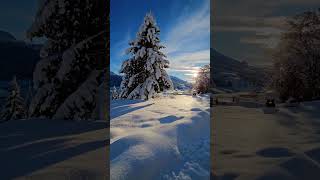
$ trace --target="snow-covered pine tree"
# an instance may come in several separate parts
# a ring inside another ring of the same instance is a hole
[[[98,104],[96,96],[99,96],[98,90],[102,82],[108,67],[107,60],[109,56],[108,52],[109,44],[107,41],[109,17],[109,0],[43,0],[41,4],[33,24],[27,34],[30,39],[40,37],[47,40],[40,53],[42,58],[35,68],[34,75],[34,83],[35,93],[29,109],[29,115],[33,117],[39,117],[69,119],[91,119],[92,113]]]
[[[172,82],[165,69],[169,67],[169,62],[166,58],[165,54],[161,52],[161,49],[166,48],[160,44],[160,30],[151,12],[146,14],[144,21],[140,28],[135,40],[129,43],[130,47],[126,53],[132,55],[132,57],[124,61],[121,68],[120,73],[124,74],[121,84],[119,98],[134,99],[147,99],[152,98],[155,93],[163,91],[167,89],[173,88]]]
[[[26,108],[24,103],[24,99],[21,97],[20,88],[17,81],[15,75],[13,79],[10,83],[8,91],[9,91],[9,94],[7,98],[4,106],[0,115],[0,120],[11,120],[22,119],[26,117]]]
[[[112,98],[113,99],[118,99],[118,92],[116,87],[114,86],[111,92]]]

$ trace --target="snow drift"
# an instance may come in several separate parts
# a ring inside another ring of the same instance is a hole
[[[148,101],[134,100],[116,100],[111,102],[111,121],[110,123],[111,139],[110,143],[111,179],[205,179],[209,179],[210,163],[209,146],[210,127],[209,102],[208,98],[202,98],[183,95],[176,96],[164,97]]]

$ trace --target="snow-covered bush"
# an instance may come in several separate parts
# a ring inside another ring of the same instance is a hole
[[[20,88],[17,82],[16,77],[14,77],[10,84],[8,91],[9,91],[9,94],[7,98],[4,106],[1,112],[0,116],[0,120],[9,120],[22,119],[26,117],[26,109],[24,102],[25,102],[20,93]]]
[[[197,75],[195,84],[194,85],[194,89],[195,89],[197,93],[208,93],[210,86],[210,65],[206,65],[202,67],[201,67]]]
[[[45,117],[50,118],[54,117],[68,119],[91,119],[91,115],[99,104],[96,101],[99,95],[98,90],[102,83],[107,69],[107,59],[109,59],[107,37],[108,31],[107,27],[109,22],[109,0],[102,1],[98,0],[89,1],[87,0],[44,0],[41,5],[32,26],[29,30],[27,34],[30,39],[39,37],[48,39],[40,54],[42,58],[34,70],[34,83],[35,92],[29,110],[29,115],[33,117]]]
[[[111,92],[112,99],[118,99],[118,91],[116,87],[114,86]]]
[[[274,66],[272,87],[278,91],[282,100],[284,101],[291,97],[298,99],[311,99],[320,97],[320,20],[320,11],[305,12],[287,20],[288,27],[286,31],[282,34],[280,43],[279,44],[274,55]]]
[[[152,14],[149,13],[145,16],[143,24],[140,27],[135,40],[129,43],[130,47],[127,51],[128,54],[132,55],[132,57],[124,61],[121,68],[120,73],[124,74],[121,84],[119,97],[129,99],[148,99],[153,97],[155,93],[161,92],[167,89],[174,88],[171,80],[165,69],[169,67],[169,62],[166,58],[165,54],[160,50],[164,48],[160,43],[159,35],[160,31]]]

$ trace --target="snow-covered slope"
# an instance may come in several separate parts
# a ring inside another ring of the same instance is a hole
[[[115,100],[111,102],[111,117],[110,128],[111,138],[110,143],[111,179],[141,179],[139,180],[148,179],[209,179],[210,163],[209,146],[210,126],[209,102],[208,97],[196,97],[181,95],[176,96],[163,97],[148,101],[134,100]]]
[[[170,76],[171,79],[175,88],[178,89],[182,90],[183,89],[190,89],[192,88],[192,84],[179,78],[174,76]]]
[[[311,180],[318,180],[320,176],[320,147],[319,135],[320,129],[319,121],[320,117],[319,111],[320,107],[320,101],[306,102],[301,103],[299,107],[287,107],[280,104],[276,113],[271,109],[264,108],[264,106],[256,103],[255,100],[242,102],[238,105],[228,106],[215,106],[212,111],[214,119],[211,127],[213,143],[212,142],[214,162],[213,171],[217,177],[213,179],[223,179],[232,175],[234,179],[252,179],[261,180],[265,179],[276,180],[302,180],[306,179]]]
[[[213,68],[212,74],[216,85],[219,87],[223,87],[230,86],[236,89],[246,88],[251,85],[259,87],[263,86],[267,78],[265,69],[260,68],[248,65],[247,63],[239,61],[224,55],[214,49],[211,49],[211,64]]]

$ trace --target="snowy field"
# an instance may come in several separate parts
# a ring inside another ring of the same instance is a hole
[[[320,101],[306,102],[297,107],[287,107],[280,105],[278,107],[278,112],[273,112],[258,104],[247,102],[236,105],[219,105],[213,107],[213,120],[211,132],[214,140],[211,145],[213,150],[213,163],[214,175],[223,179],[232,179],[243,180],[252,179],[289,180],[297,180],[299,179],[318,180],[320,176]]]
[[[146,179],[196,179],[201,180],[210,178],[210,156],[209,152],[210,146],[210,124],[209,97],[196,97],[185,95],[171,95],[166,97],[162,97],[147,101],[135,100],[114,100],[111,102],[110,143],[111,179],[137,179],[141,180]]]
[[[1,163],[0,180],[14,179],[51,180],[105,179],[108,171],[106,149],[109,143],[106,139],[106,134],[108,131],[105,121],[77,122],[71,121],[48,120],[39,119],[31,119],[27,120],[14,120],[0,123],[0,157]]]

